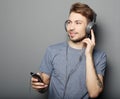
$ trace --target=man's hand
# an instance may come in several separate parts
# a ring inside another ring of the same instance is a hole
[[[33,88],[39,91],[40,90],[45,88],[49,86],[48,85],[42,82],[39,82],[37,78],[32,77],[31,79],[31,83],[32,87]],[[40,76],[40,73],[38,73],[36,74]]]
[[[93,30],[91,30],[91,39],[87,38],[85,38],[82,42],[86,44],[86,49],[85,53],[86,55],[91,54],[92,55],[93,50],[95,46],[95,36]]]

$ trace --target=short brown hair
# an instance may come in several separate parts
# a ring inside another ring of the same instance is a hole
[[[86,4],[82,4],[84,3],[76,2],[78,3],[74,3],[71,7],[69,14],[71,14],[71,12],[79,13],[86,17],[88,20],[88,21],[92,21],[94,16],[94,11]]]

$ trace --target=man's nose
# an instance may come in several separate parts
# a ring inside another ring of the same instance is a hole
[[[71,31],[75,29],[75,25],[73,23],[70,25],[70,29]]]

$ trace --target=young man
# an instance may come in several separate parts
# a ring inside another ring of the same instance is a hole
[[[82,99],[95,98],[99,96],[103,89],[103,80],[106,64],[106,57],[105,53],[94,49],[95,45],[95,38],[93,29],[90,30],[91,35],[91,39],[87,37],[86,29],[88,24],[93,20],[94,16],[94,12],[88,5],[80,3],[76,3],[71,6],[68,20],[66,22],[66,29],[68,34],[69,40],[65,42],[50,46],[47,49],[44,57],[41,63],[39,76],[41,76],[42,79],[44,83],[38,82],[38,79],[34,78],[35,77],[31,78],[32,86],[33,88],[38,90],[38,91],[47,87],[49,88],[49,99]]]

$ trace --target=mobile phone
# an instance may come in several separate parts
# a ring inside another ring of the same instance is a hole
[[[37,74],[32,72],[30,72],[31,76],[38,79],[38,82],[43,82],[42,78]]]
[[[43,81],[41,77],[37,74],[32,72],[30,72],[30,75],[33,77],[38,79],[38,82],[42,82],[43,84]],[[41,93],[45,93],[46,92],[48,88],[43,88],[38,91]]]

